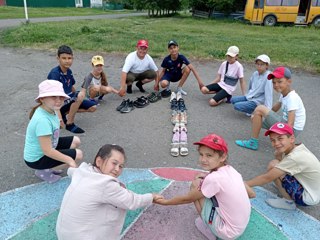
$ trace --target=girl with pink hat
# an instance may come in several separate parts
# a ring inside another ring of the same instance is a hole
[[[61,168],[66,165],[73,167],[77,167],[76,161],[82,160],[83,155],[82,151],[78,148],[80,144],[80,138],[75,136],[60,137],[60,122],[58,113],[64,102],[64,101],[70,97],[64,93],[62,83],[54,80],[45,80],[39,84],[39,94],[35,101],[40,103],[32,109],[29,116],[30,120],[27,129],[24,150],[24,159],[26,164],[31,168],[36,169],[35,175],[46,182],[51,183],[58,181],[61,177],[58,174],[62,173]]]

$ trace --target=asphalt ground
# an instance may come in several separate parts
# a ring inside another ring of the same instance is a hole
[[[171,157],[170,152],[170,146],[173,126],[170,122],[170,110],[169,99],[163,99],[142,109],[134,109],[131,113],[121,114],[115,110],[123,99],[116,95],[106,95],[95,113],[80,113],[76,115],[76,123],[87,132],[80,136],[82,143],[81,148],[84,152],[84,161],[91,162],[100,146],[107,143],[114,143],[123,146],[127,154],[126,168],[178,167],[199,168],[197,162],[198,156],[196,147],[191,144],[210,132],[214,132],[224,137],[229,144],[230,153],[228,161],[241,173],[245,180],[264,172],[268,163],[273,157],[273,151],[268,138],[260,134],[260,147],[258,151],[253,151],[241,148],[235,145],[234,140],[243,139],[250,137],[251,122],[247,116],[233,110],[232,105],[226,103],[212,109],[208,104],[209,96],[201,95],[195,77],[191,74],[184,87],[188,94],[184,99],[188,110],[188,131],[189,155],[185,157]],[[1,145],[0,192],[6,191],[41,181],[34,175],[34,171],[26,166],[23,159],[24,138],[30,110],[35,104],[34,99],[38,93],[38,84],[45,79],[51,68],[57,65],[56,52],[25,49],[0,48],[1,84],[1,116],[0,120],[1,128],[0,147]],[[319,76],[292,68],[293,76],[293,87],[299,94],[304,102],[307,114],[307,120],[305,129],[297,141],[302,142],[320,159],[319,105]],[[96,52],[76,52],[72,68],[76,81],[76,88],[79,89],[83,79],[91,70],[90,60],[93,55],[100,54],[105,58],[105,71],[111,86],[118,88],[120,81],[120,75],[125,55],[115,55]],[[217,61],[199,61],[191,59],[192,63],[197,69],[205,83],[209,83],[213,80],[221,62]],[[320,220],[320,206],[303,207],[302,210]],[[254,70],[254,65],[250,63],[244,63],[245,79],[248,79]],[[134,85],[133,94],[125,96],[134,99],[142,95]],[[153,83],[145,85],[145,89],[150,93],[153,88]],[[65,130],[60,130],[63,136],[72,134]],[[272,185],[265,185],[267,189],[274,192]],[[160,66],[162,59],[155,59],[156,64]],[[235,94],[241,94],[239,85]],[[176,89],[174,83],[171,89]],[[275,100],[279,97],[275,93]],[[152,55],[152,46],[149,53]]]

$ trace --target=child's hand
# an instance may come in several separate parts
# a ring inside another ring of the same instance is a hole
[[[167,205],[167,202],[168,200],[164,198],[160,198],[155,201],[154,202],[154,203],[162,205]]]
[[[77,168],[78,167],[75,161],[72,159],[72,160],[69,164],[70,167]]]
[[[156,194],[152,194],[153,198],[153,203],[157,203],[157,201],[164,198],[162,195]]]
[[[159,84],[155,84],[154,87],[154,91],[159,91]]]
[[[119,92],[118,93],[119,96],[121,97],[125,96],[125,92],[126,92],[124,88],[120,88]]]

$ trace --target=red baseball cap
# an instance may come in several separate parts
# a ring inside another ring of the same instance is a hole
[[[214,150],[217,150],[222,151],[226,153],[228,153],[228,148],[227,144],[223,138],[213,133],[202,138],[199,142],[195,142],[194,145],[203,145],[208,147]]]
[[[294,132],[291,126],[286,123],[280,122],[278,122],[276,123],[270,127],[270,129],[265,132],[265,136],[267,136],[271,133],[273,132],[281,135],[285,135],[289,134],[290,135],[294,135]]]
[[[268,80],[270,80],[274,78],[282,78],[284,77],[288,79],[291,79],[291,72],[288,68],[284,67],[279,67],[277,68],[271,73],[267,76]]]
[[[144,47],[148,48],[148,41],[143,39],[139,40],[137,43],[137,47]]]

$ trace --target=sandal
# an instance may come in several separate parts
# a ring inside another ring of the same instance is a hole
[[[171,155],[175,157],[179,156],[179,143],[172,143],[171,152],[170,150]]]
[[[49,169],[46,169],[42,170],[37,170],[35,171],[35,175],[42,180],[43,180],[49,183],[54,183],[60,180],[61,176],[60,176],[53,174],[51,170]]]
[[[187,115],[186,111],[182,112],[180,114],[180,123],[188,124],[187,123]]]
[[[179,123],[180,118],[180,114],[176,111],[173,111],[171,119],[171,123],[175,125],[177,123]]]
[[[187,143],[180,143],[180,154],[181,156],[185,156],[189,154],[188,153]]]

